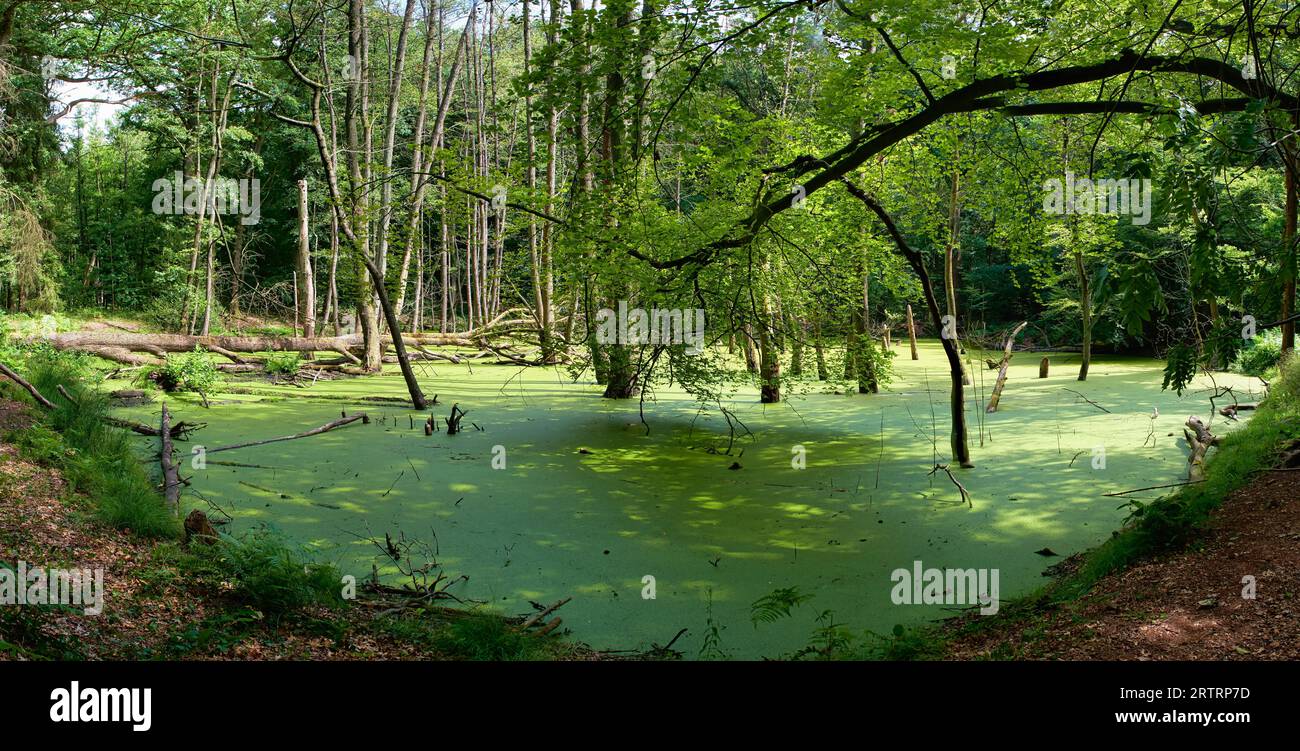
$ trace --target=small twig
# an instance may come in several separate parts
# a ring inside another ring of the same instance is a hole
[[[1064,390],[1075,394],[1091,405],[1108,414],[1114,414],[1110,411],[1096,402],[1090,399],[1081,393],[1072,389],[1064,388]]]

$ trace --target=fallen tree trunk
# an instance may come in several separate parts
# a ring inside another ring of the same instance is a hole
[[[179,515],[179,501],[180,483],[179,474],[172,457],[173,449],[169,411],[164,401],[162,406],[161,421],[159,432],[161,446],[160,451],[160,459],[162,468],[164,496],[169,509],[175,517]]]
[[[45,397],[33,386],[6,365],[0,362],[0,372],[23,388],[42,406],[48,409],[54,409],[57,407],[52,402]]]
[[[997,378],[986,409],[986,413],[993,413],[997,411],[1000,397],[1005,385],[1015,337],[1028,325],[1028,321],[1024,321],[1014,328],[1007,337],[1005,344]]]
[[[308,437],[321,434],[352,423],[359,420],[366,424],[370,423],[367,413],[358,413],[351,416],[346,416],[313,429],[292,435],[206,449],[208,454],[219,452]]]
[[[0,362],[0,373],[13,380],[29,392],[38,404],[47,409],[57,409],[56,405],[43,395],[36,388],[5,365]],[[103,416],[104,422],[114,426],[130,430],[139,434],[158,438],[161,434],[159,430],[137,422],[109,416]],[[80,407],[77,401],[67,390],[64,386],[58,384],[57,389],[66,400],[74,406]],[[174,433],[198,429],[203,424],[191,425],[181,422],[173,429]]]
[[[1205,423],[1199,417],[1193,416],[1189,416],[1186,423],[1188,427],[1194,430],[1199,441],[1211,446],[1219,444],[1219,438],[1212,434]]]
[[[133,353],[129,348],[122,346],[94,345],[61,347],[57,344],[52,344],[58,349],[74,349],[92,354],[105,359],[131,366],[145,366],[162,364],[162,360],[155,357],[147,357]]]
[[[1219,409],[1219,413],[1224,416],[1235,419],[1236,415],[1239,411],[1255,410],[1258,404],[1252,403],[1241,403],[1224,407]]]
[[[333,337],[206,336],[195,336],[179,334],[143,334],[102,331],[59,333],[42,340],[59,349],[79,349],[90,351],[94,348],[113,348],[127,352],[173,353],[190,352],[199,347],[228,356],[238,353],[335,351],[344,354],[364,348],[363,335],[356,334]],[[412,345],[459,346],[477,347],[482,334],[431,334],[415,335],[403,334],[403,342]],[[393,346],[392,336],[385,336],[381,338],[385,346]]]

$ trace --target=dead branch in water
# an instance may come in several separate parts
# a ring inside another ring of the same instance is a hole
[[[231,450],[308,437],[321,434],[355,422],[359,420],[366,424],[370,422],[367,414],[363,412],[344,417],[313,429],[292,435],[206,449],[208,454]]]
[[[571,601],[572,597],[566,597],[543,609],[527,619],[519,626],[519,631],[524,631],[533,626],[564,605]]]
[[[1133,493],[1158,489],[1163,489],[1175,487],[1180,487],[1185,485],[1194,484],[1201,480],[1194,480],[1175,483],[1139,488],[1117,492],[1101,494],[1105,497],[1119,497]]]
[[[932,470],[927,474],[932,475],[942,469],[960,492],[962,500],[967,503],[969,507],[973,508],[973,504],[970,493],[958,479],[953,474],[947,465],[943,464],[936,464]]]
[[[1108,414],[1114,414],[1110,411],[1096,402],[1090,399],[1080,392],[1065,387],[1064,390],[1075,394],[1089,404]]]

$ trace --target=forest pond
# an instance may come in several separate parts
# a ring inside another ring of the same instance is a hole
[[[1152,500],[1167,489],[1108,498],[1105,493],[1179,482],[1187,469],[1181,427],[1189,414],[1210,415],[1208,382],[1196,384],[1181,397],[1160,388],[1163,362],[1142,358],[1096,357],[1086,382],[1076,382],[1078,355],[1053,354],[1049,378],[1038,379],[1039,354],[1017,353],[998,413],[984,415],[983,404],[996,376],[975,356],[967,404],[974,469],[954,471],[972,496],[969,506],[935,462],[947,462],[947,374],[938,344],[923,341],[918,362],[899,347],[895,380],[879,395],[832,393],[826,383],[789,384],[786,403],[764,406],[749,392],[726,405],[742,423],[730,452],[727,422],[714,405],[702,408],[685,392],[662,388],[642,405],[601,399],[599,388],[557,369],[445,364],[418,366],[427,395],[439,394],[439,426],[454,402],[468,411],[463,433],[424,435],[423,417],[397,404],[365,403],[361,397],[405,395],[397,374],[320,382],[304,387],[232,380],[244,393],[211,395],[207,410],[191,394],[168,398],[175,419],[208,423],[179,452],[299,432],[361,410],[372,420],[317,436],[215,454],[204,469],[182,468],[192,484],[186,501],[210,511],[203,498],[232,515],[231,533],[269,523],[362,580],[374,566],[393,584],[401,577],[371,539],[402,535],[425,542],[449,576],[469,576],[450,591],[506,614],[526,614],[538,603],[573,597],[560,613],[573,638],[598,648],[631,649],[666,643],[686,627],[675,647],[694,658],[712,621],[725,654],[742,658],[782,655],[807,644],[819,617],[832,610],[835,623],[878,632],[953,614],[941,606],[893,605],[891,571],[922,561],[925,567],[999,569],[1002,601],[1043,585],[1043,568],[1062,559],[1038,554],[1045,547],[1063,557],[1098,544],[1123,523],[1126,499]],[[751,623],[751,603],[786,586],[814,596],[777,623]],[[1256,379],[1222,373],[1218,386],[1232,385],[1241,401],[1258,399],[1263,385]],[[155,422],[158,402],[122,411]],[[648,576],[654,577],[654,599],[643,597]],[[1216,415],[1216,432],[1231,429]]]

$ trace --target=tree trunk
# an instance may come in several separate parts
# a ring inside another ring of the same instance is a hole
[[[1300,109],[1292,116],[1293,129],[1291,139],[1282,139],[1284,155],[1290,157],[1284,159],[1286,193],[1282,256],[1282,271],[1283,291],[1281,311],[1281,319],[1286,320],[1281,329],[1282,338],[1281,349],[1284,355],[1295,349],[1295,320],[1288,320],[1295,314],[1297,263],[1297,210],[1299,185],[1297,175],[1300,165],[1300,148],[1295,145],[1295,133],[1300,132]]]
[[[884,225],[896,248],[907,261],[921,282],[923,294],[933,322],[937,330],[942,330],[942,316],[930,277],[925,267],[923,256],[908,243],[890,216],[876,200],[846,179],[844,183],[851,194],[868,206]],[[963,367],[955,338],[940,337],[949,364],[951,384],[950,399],[950,446],[953,460],[963,467],[973,467],[970,457],[964,407]]]
[[[1074,253],[1075,266],[1080,288],[1080,303],[1082,330],[1082,359],[1077,381],[1086,381],[1090,365],[1092,342],[1092,327],[1091,290],[1082,253],[1076,249]]]
[[[315,318],[316,302],[314,278],[310,254],[309,234],[308,185],[306,179],[300,179],[298,183],[299,238],[297,260],[297,275],[300,291],[298,307],[299,319],[302,323],[302,337],[313,338],[316,334],[316,322]]]
[[[907,311],[907,329],[909,337],[911,359],[915,361],[919,359],[916,334],[912,307],[909,302],[906,309]]]
[[[780,401],[781,383],[780,360],[771,331],[771,327],[765,324],[760,328],[759,341],[760,365],[760,402],[765,403],[776,403]]]
[[[790,372],[792,376],[803,376],[804,340],[807,332],[801,321],[796,316],[790,316],[789,323],[793,338]]]
[[[829,380],[828,368],[826,362],[822,333],[821,321],[820,317],[814,317],[813,322],[813,343],[818,380],[823,382]]]
[[[741,330],[742,338],[742,344],[744,351],[747,371],[751,373],[759,373],[759,356],[755,342],[752,326],[748,323],[744,323]]]

